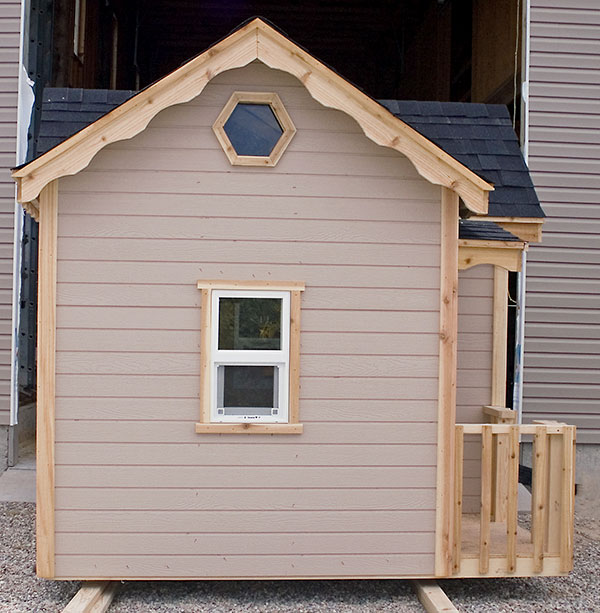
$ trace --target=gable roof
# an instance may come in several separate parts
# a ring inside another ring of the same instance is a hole
[[[227,70],[242,67],[257,59],[270,67],[287,72],[300,80],[314,99],[324,105],[344,112],[355,119],[367,137],[377,144],[395,149],[408,157],[420,175],[431,182],[452,189],[474,213],[487,214],[488,193],[493,187],[430,141],[263,21],[257,18],[246,24],[206,51],[147,88],[43,155],[13,171],[13,178],[17,181],[19,201],[26,203],[34,200],[48,183],[63,176],[75,174],[87,166],[96,153],[110,143],[130,138],[141,132],[158,112],[175,104],[184,103],[199,95],[209,81],[218,74]]]
[[[494,185],[495,190],[490,193],[488,216],[541,218],[545,216],[536,193],[506,106],[474,103],[381,100],[380,102],[394,114],[410,125],[480,176]]]
[[[494,189],[489,196],[489,215],[501,217],[544,217],[506,107],[502,105],[384,100],[380,102],[396,115],[416,129],[478,175],[494,184]],[[40,128],[36,146],[37,155],[43,154],[133,96],[136,92],[128,90],[98,90],[59,88],[44,88]],[[512,240],[506,237],[497,240]]]

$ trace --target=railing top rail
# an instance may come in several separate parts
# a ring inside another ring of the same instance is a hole
[[[492,434],[509,434],[513,429],[517,429],[520,434],[530,434],[534,435],[541,428],[548,434],[562,434],[568,430],[574,430],[575,426],[565,424],[556,422],[557,423],[535,424],[523,424],[519,425],[503,424],[456,424],[461,426],[465,435],[470,434],[482,434],[485,428],[491,429]]]

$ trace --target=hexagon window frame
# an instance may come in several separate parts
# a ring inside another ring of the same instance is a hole
[[[277,164],[296,132],[295,127],[279,96],[272,92],[240,92],[236,91],[231,96],[223,108],[213,125],[213,130],[228,159],[232,165],[273,167]],[[238,155],[225,131],[224,127],[235,108],[239,103],[248,104],[269,105],[282,130],[281,136],[268,156]]]

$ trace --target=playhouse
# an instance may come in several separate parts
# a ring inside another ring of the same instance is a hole
[[[572,566],[574,428],[559,423],[517,424],[505,405],[507,274],[521,267],[521,255],[543,215],[504,110],[483,105],[428,106],[394,101],[376,102],[258,18],[14,172],[20,202],[40,223],[38,381],[38,575],[58,579],[158,579],[377,578],[558,575]],[[517,526],[519,440],[529,435],[535,442],[532,531]],[[487,150],[457,150],[477,141]],[[471,135],[459,143],[452,130]]]

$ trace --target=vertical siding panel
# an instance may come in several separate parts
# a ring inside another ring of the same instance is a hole
[[[62,577],[115,573],[119,576],[273,576],[432,575],[434,568],[435,493],[439,315],[440,189],[421,179],[405,157],[372,144],[347,116],[318,106],[294,78],[255,64],[217,77],[195,101],[161,112],[138,138],[106,147],[80,175],[62,178],[59,214],[59,305],[57,313],[57,479],[64,484],[64,471],[81,471],[73,487],[58,487],[56,573]],[[195,288],[198,279],[303,280],[299,417],[306,434],[290,437],[193,434],[199,414],[201,293]],[[233,90],[277,90],[299,130],[276,168],[230,167],[209,127]],[[159,477],[171,466],[206,474],[195,492],[202,501],[214,471],[230,471],[222,486],[233,491],[261,483],[269,465],[275,473],[246,512],[234,495],[204,500],[203,508],[185,513],[170,496],[172,480]],[[96,485],[89,472],[101,464],[109,479],[127,465],[139,473],[129,486],[152,483],[145,508],[132,508],[131,497],[111,489],[109,508],[97,509],[85,492]],[[239,556],[226,563],[206,560],[202,533],[212,534],[214,542],[257,531],[266,533],[264,548],[252,548],[261,559]],[[118,548],[123,534],[140,525],[159,539],[174,556],[170,571],[159,557],[130,556]],[[190,335],[182,356],[170,340],[163,348],[156,340],[169,333]],[[177,533],[195,555],[177,557],[178,548],[169,549],[168,532]],[[85,547],[99,525],[108,533],[102,551]],[[100,221],[88,198],[108,194],[109,207]],[[397,478],[398,470],[420,471],[424,478],[419,486]],[[286,488],[307,492],[301,505],[282,493]],[[311,493],[302,470],[311,470],[320,493]],[[359,535],[353,557],[342,556],[354,534]],[[94,553],[104,554],[108,565],[95,567]],[[109,266],[114,273],[100,278],[93,273]],[[143,254],[152,261],[140,276]],[[321,533],[331,546],[316,548]],[[78,285],[82,268],[87,276],[83,289]],[[395,535],[385,546],[384,532]],[[86,350],[78,359],[77,346]]]
[[[2,356],[0,358],[0,364],[10,364],[10,355],[12,320],[12,285],[13,281],[12,268],[15,187],[9,172],[15,164],[17,124],[18,74],[19,49],[20,1],[0,0],[0,33],[2,52],[0,67],[0,137],[0,314],[0,335]],[[10,368],[1,368],[0,373],[0,425],[9,424],[10,408]]]
[[[577,361],[576,355],[596,355],[600,353],[600,221],[600,174],[597,161],[600,157],[600,108],[597,101],[600,96],[600,48],[598,44],[600,4],[583,0],[565,2],[531,1],[531,41],[529,163],[535,185],[548,218],[544,226],[544,239],[542,245],[532,245],[528,255],[528,292],[525,335],[524,414],[526,419],[563,419],[578,426],[578,442],[600,443],[600,368],[588,360]]]

